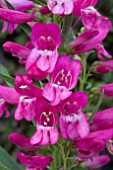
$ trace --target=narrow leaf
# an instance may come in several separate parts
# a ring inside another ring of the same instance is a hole
[[[9,87],[15,87],[13,86],[14,84],[14,78],[11,77],[7,70],[4,66],[0,64],[0,77],[6,82]]]
[[[6,0],[4,0],[8,8],[8,9],[15,10],[13,6]]]
[[[19,164],[15,162],[11,156],[0,146],[0,165],[4,166],[4,168],[6,167],[7,169],[6,170],[21,170]],[[2,169],[4,170],[6,169],[4,169]],[[0,169],[1,170],[1,167]]]
[[[25,23],[23,24],[19,24],[19,26],[26,34],[26,36],[27,34],[29,38],[31,35],[31,29],[29,25]]]
[[[6,166],[0,165],[0,170],[11,170],[11,169],[4,167]]]
[[[32,1],[38,5],[41,5],[42,6],[47,4],[43,1],[39,0],[34,0]]]

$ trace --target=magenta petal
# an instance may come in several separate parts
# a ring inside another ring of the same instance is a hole
[[[101,156],[94,157],[91,159],[89,159],[86,161],[85,162],[89,168],[94,169],[100,168],[106,165],[110,162],[110,160],[109,156],[105,155],[101,155]]]
[[[16,10],[21,11],[25,11],[30,10],[35,7],[34,3],[32,1],[26,0],[18,0],[20,1],[16,0],[8,0],[8,1]]]
[[[2,29],[2,32],[5,32],[7,30],[8,26],[8,22],[4,22]]]
[[[0,118],[3,114],[4,111],[6,115],[5,114],[5,118],[7,118],[11,115],[10,114],[7,107],[4,99],[0,99]]]
[[[10,104],[12,104],[17,105],[19,101],[20,96],[15,90],[15,89],[3,86],[0,86],[0,98],[3,98],[5,101],[6,102]]]
[[[99,121],[100,122],[102,120],[113,120],[113,108],[108,108],[110,109],[107,109],[97,112],[93,119],[93,121],[94,123]]]
[[[79,121],[77,129],[78,129],[78,133],[80,136],[82,138],[87,136],[90,130],[90,126],[89,125],[85,114],[84,113],[80,113],[81,119]]]
[[[17,155],[18,158],[21,163],[27,166],[26,169],[27,170],[32,170],[30,169],[34,170],[32,169],[39,170],[45,169],[48,164],[52,161],[52,157],[50,156],[32,156],[25,154],[24,154],[20,152],[18,152]]]
[[[49,133],[50,135],[50,143],[53,145],[58,141],[59,133],[58,134],[58,130],[55,126],[55,128],[50,129]]]
[[[8,138],[10,141],[11,142],[16,145],[22,148],[23,149],[27,150],[28,151],[36,151],[37,150],[36,147],[30,144],[30,139],[27,138],[14,132],[15,133],[11,133],[8,137]]]
[[[32,44],[40,50],[45,50],[45,49],[49,50],[48,47],[49,45],[52,49],[53,50],[57,48],[61,45],[62,39],[61,40],[60,30],[58,26],[56,24],[52,23],[45,25],[47,24],[40,23],[36,23],[33,27],[32,31],[31,40]],[[51,42],[51,44],[48,43]]]
[[[48,3],[48,7],[53,13],[58,15],[65,14],[66,15],[71,14],[74,6],[74,1],[72,0],[68,0],[64,1],[66,0],[61,1],[57,0],[49,0]]]
[[[68,91],[65,87],[61,86],[51,83],[47,83],[44,89],[42,94],[47,100],[51,101],[51,105],[53,105],[54,106],[59,104],[61,99],[62,100],[63,100],[71,95],[72,92]]]
[[[54,68],[58,57],[58,53],[57,50],[52,51],[48,51],[47,50],[43,51],[39,51],[38,53],[37,66],[40,70],[45,71],[49,73],[53,71]]]
[[[78,122],[74,122],[76,123],[69,123],[67,128],[67,132],[68,136],[71,140],[75,140],[78,136],[79,137],[78,131],[76,129],[78,125]]]
[[[49,144],[50,143],[49,132],[49,131],[45,129],[45,130],[42,131],[42,136],[43,134],[42,139],[39,144],[39,145],[43,146]]]
[[[94,48],[97,50],[98,56],[100,60],[104,60],[103,57],[104,56],[108,58],[112,58],[113,57],[109,54],[108,53],[105,49],[104,46],[99,44],[100,45],[98,45]]]
[[[108,84],[100,86],[98,90],[100,93],[103,89],[104,91],[104,97],[107,98],[113,97],[113,83],[109,84]]]
[[[43,134],[41,130],[39,128],[31,138],[30,141],[31,144],[36,145],[34,144],[39,144],[41,141],[43,137]]]
[[[32,49],[27,59],[26,64],[26,70],[28,71],[35,62],[36,62],[38,53],[38,49],[34,48],[35,49]]]
[[[28,14],[17,11],[6,9],[4,9],[0,8],[0,19],[13,24],[20,24],[34,20],[35,18],[32,14]]]
[[[62,137],[66,140],[68,138],[67,129],[67,125],[63,118],[62,114],[60,117],[60,130]]]
[[[19,62],[20,64],[24,64],[25,63],[28,56],[30,52],[30,49],[28,48],[15,43],[8,41],[9,42],[5,42],[3,46],[4,50],[7,52],[9,52],[13,54],[11,55],[18,57],[20,61]]]

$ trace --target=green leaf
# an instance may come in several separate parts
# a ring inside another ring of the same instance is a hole
[[[5,167],[1,165],[0,166],[0,170],[10,170],[10,169]]]
[[[6,169],[2,169],[5,170],[21,170],[19,164],[15,162],[11,156],[0,146],[0,167],[2,164],[3,167],[2,168],[8,168]],[[1,168],[0,169],[1,170]]]
[[[8,8],[8,9],[15,10],[15,9],[7,0],[3,0],[5,1]]]
[[[11,77],[7,70],[4,66],[0,64],[0,77],[6,82],[9,87],[15,87],[13,86],[14,84],[14,78]]]
[[[41,5],[42,6],[47,4],[43,1],[39,0],[34,0],[32,1],[38,5]]]
[[[31,35],[31,29],[29,25],[25,23],[23,24],[19,24],[19,26],[28,36],[29,38]]]

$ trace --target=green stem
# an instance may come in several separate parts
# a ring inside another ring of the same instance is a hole
[[[64,150],[62,146],[62,144],[58,144],[57,142],[57,146],[59,147],[62,157],[63,161],[63,168],[66,170],[67,166],[67,156],[65,154]]]
[[[60,55],[63,51],[65,45],[66,45],[68,38],[70,28],[71,28],[73,17],[72,15],[66,15],[64,18],[62,29],[62,35],[63,41],[62,45],[59,49],[59,50]]]
[[[103,89],[100,95],[100,97],[94,110],[90,118],[89,119],[90,124],[91,123],[93,118],[98,110],[102,102],[102,100],[104,95],[104,91]]]
[[[86,72],[87,62],[86,61],[87,57],[85,55],[83,56],[82,57],[82,69],[83,69],[82,73],[82,77],[80,83],[80,91],[84,91],[84,86],[86,82]]]

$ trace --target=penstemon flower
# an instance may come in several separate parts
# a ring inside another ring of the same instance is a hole
[[[8,27],[8,29],[10,34],[12,34],[15,29],[17,28],[17,24],[21,24],[24,23],[29,22],[35,19],[34,15],[32,14],[27,14],[23,12],[29,10],[30,10],[34,8],[35,7],[33,2],[32,2],[28,0],[20,0],[22,1],[14,0],[8,0],[8,1],[12,6],[16,10],[12,10],[8,9],[7,5],[4,0],[0,2],[0,6],[3,8],[0,8],[0,19],[5,21],[2,29],[2,32],[5,32]]]
[[[43,91],[43,96],[52,103],[50,104],[53,105],[57,105],[61,102],[60,101],[65,99],[70,96],[72,92],[68,90],[70,90],[74,88],[76,86],[78,79],[78,78],[81,72],[82,67],[80,62],[77,60],[71,61],[69,57],[65,55],[61,55],[58,59],[56,66],[52,73],[50,75],[50,82],[46,84],[46,86]]]
[[[56,108],[54,106],[50,106],[45,100],[43,100],[39,102],[38,105],[37,111],[35,119],[36,119],[36,125],[37,129],[36,133],[32,136],[31,140],[31,144],[33,144],[46,145],[50,143],[51,144],[55,144],[58,140],[58,135],[59,137],[58,131],[56,127],[56,126],[58,122],[58,117],[56,112]]]
[[[89,126],[85,115],[82,111],[86,105],[87,103],[88,98],[87,94],[86,94],[82,92],[77,92],[74,94],[70,94],[72,95],[68,98],[64,100],[60,103],[58,107],[58,111],[61,113],[60,120],[60,130],[63,138],[65,139],[69,138],[73,140],[74,140],[79,137],[83,138],[84,137],[88,135],[89,131]]]

